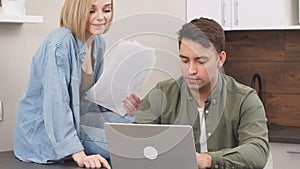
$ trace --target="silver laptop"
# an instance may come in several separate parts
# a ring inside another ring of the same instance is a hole
[[[106,123],[104,124],[111,161],[112,168],[115,169],[185,169],[183,168],[192,169],[197,169],[196,152],[194,142],[192,127],[187,125],[164,125],[134,124],[112,123]]]

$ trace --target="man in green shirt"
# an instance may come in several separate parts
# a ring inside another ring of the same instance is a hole
[[[224,169],[235,168],[239,169],[244,168],[253,168],[258,169],[264,167],[269,155],[268,132],[266,122],[265,110],[262,103],[256,93],[255,90],[237,82],[231,77],[226,75],[220,71],[226,59],[225,46],[225,36],[222,28],[216,21],[205,18],[200,18],[183,25],[179,33],[179,39],[180,67],[182,72],[182,76],[175,80],[171,79],[158,83],[147,95],[142,101],[135,116],[135,123],[169,124],[188,125],[192,125],[193,127],[198,168],[220,168]]]

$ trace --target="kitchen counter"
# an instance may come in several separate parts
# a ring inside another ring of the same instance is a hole
[[[300,144],[300,127],[285,126],[275,125],[277,124],[272,124],[268,126],[269,130],[269,141],[272,142],[283,143],[287,143]]]
[[[17,159],[15,156],[13,151],[9,151],[5,152],[0,152],[0,163],[1,169],[83,169],[79,167],[72,161],[74,160],[67,160],[64,162],[52,164],[39,164],[27,162],[23,162]],[[101,167],[100,169],[106,169]]]
[[[37,164],[35,163],[23,162],[17,159],[14,155],[13,151],[8,151],[6,152],[0,152],[0,162],[1,166],[0,168],[5,169],[81,169],[80,167],[76,167],[78,166],[72,161],[67,161],[63,163],[60,163],[48,165]]]

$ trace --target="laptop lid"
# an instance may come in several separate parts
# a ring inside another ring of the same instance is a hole
[[[105,123],[104,126],[108,144],[112,167],[114,169],[182,169],[186,168],[191,169],[197,169],[196,152],[194,142],[192,127],[187,125],[167,125],[145,124],[134,124],[112,123]]]

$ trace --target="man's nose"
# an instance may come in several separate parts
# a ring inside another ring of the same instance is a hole
[[[188,69],[189,73],[190,74],[195,75],[193,74],[197,74],[197,65],[195,63],[191,62],[189,65]]]

